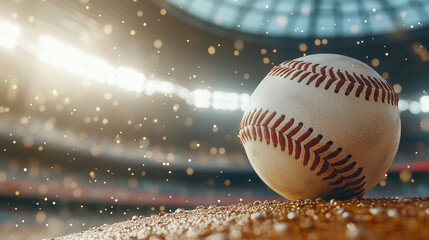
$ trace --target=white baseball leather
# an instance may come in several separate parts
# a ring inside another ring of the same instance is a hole
[[[400,118],[397,105],[398,98],[393,89],[378,73],[364,63],[346,56],[331,54],[315,54],[285,62],[273,68],[258,86],[252,95],[240,125],[239,135],[251,164],[256,172],[266,184],[278,193],[291,200],[322,197],[323,198],[339,198],[361,197],[381,180],[391,165],[398,149],[400,134]]]

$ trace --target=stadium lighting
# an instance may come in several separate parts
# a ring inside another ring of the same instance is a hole
[[[112,75],[117,77],[115,78],[117,79],[111,79],[113,80],[111,84],[114,84],[119,87],[130,91],[141,92],[143,91],[143,85],[146,79],[144,75],[135,71],[134,70],[122,67],[120,67],[116,69],[116,75]]]
[[[402,112],[408,109],[409,105],[407,101],[405,100],[400,99],[398,102],[398,108],[400,112]]]
[[[423,96],[420,98],[421,110],[423,112],[429,112],[429,96]]]
[[[421,104],[419,102],[415,101],[411,101],[409,104],[409,111],[413,114],[419,114],[421,111]]]
[[[186,100],[188,100],[190,95],[190,90],[186,88],[179,85],[176,85],[176,93],[178,97],[179,95],[179,98]]]
[[[52,37],[48,36],[41,36],[39,39],[39,50],[38,55],[39,59],[53,66],[62,68],[77,76],[81,76],[103,83],[105,82],[130,91],[142,92],[143,90],[144,83],[146,79],[144,75],[128,68],[122,67],[115,67],[110,65],[105,61],[94,56],[87,54],[81,50],[69,45],[67,45]]]
[[[3,47],[7,49],[12,49],[16,47],[20,31],[19,27],[16,26],[10,23],[2,21],[0,21],[0,47]]]
[[[235,110],[239,109],[240,105],[240,99],[238,94],[236,93],[230,93],[218,91],[214,91],[212,95],[212,106],[214,109],[227,110]]]
[[[145,82],[144,93],[150,96],[154,94],[154,93],[169,94],[176,94],[178,88],[177,88],[176,84],[170,82],[155,80],[149,80]]]
[[[241,94],[240,96],[240,100],[241,104],[240,108],[242,111],[246,111],[245,110],[250,99],[250,95],[248,94]]]
[[[209,90],[199,89],[193,91],[172,82],[156,80],[147,80],[143,74],[131,69],[123,67],[115,67],[110,65],[105,61],[94,56],[88,54],[81,50],[66,44],[50,36],[41,36],[39,39],[39,48],[38,55],[39,59],[55,67],[61,68],[75,75],[85,77],[101,83],[105,83],[119,87],[130,91],[143,92],[150,96],[156,93],[172,95],[176,95],[183,99],[189,99],[188,103],[192,104],[198,108],[208,108],[211,106],[216,109],[233,110],[243,109],[249,98],[249,94],[243,94],[239,95],[238,93],[216,91],[212,94]]]
[[[211,92],[207,90],[203,89],[197,89],[192,92],[192,104],[199,108],[209,108],[211,105]]]

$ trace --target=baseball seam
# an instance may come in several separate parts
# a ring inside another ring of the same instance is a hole
[[[319,134],[315,137],[310,138],[313,134],[313,128],[304,129],[304,124],[301,122],[297,123],[293,117],[287,122],[284,114],[276,118],[277,112],[273,112],[265,111],[261,108],[248,111],[244,116],[240,125],[239,137],[243,146],[246,142],[259,140],[261,142],[265,139],[266,143],[276,148],[280,146],[282,152],[287,150],[289,154],[298,160],[302,157],[304,167],[311,165],[310,170],[312,171],[317,170],[317,176],[323,175],[322,181],[329,181],[329,185],[337,187],[332,190],[334,196],[339,198],[362,197],[365,193],[366,177],[362,174],[363,168],[358,166],[358,162],[352,161],[352,155],[344,156],[342,147],[332,150],[333,141],[329,141],[322,145],[323,136]]]
[[[300,83],[306,79],[306,85],[309,85],[313,82],[315,82],[315,87],[318,87],[325,82],[324,88],[327,90],[333,86],[335,86],[334,92],[338,93],[343,86],[347,86],[344,94],[348,96],[356,86],[355,96],[359,97],[363,94],[368,102],[372,98],[376,103],[380,99],[383,104],[386,100],[390,104],[397,106],[399,99],[392,86],[386,81],[367,75],[352,73],[338,69],[334,70],[334,67],[323,66],[317,63],[293,60],[290,61],[286,61],[272,68],[268,75],[286,78],[290,76],[290,80],[298,79],[298,83]]]

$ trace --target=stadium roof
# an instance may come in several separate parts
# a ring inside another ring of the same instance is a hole
[[[181,14],[185,13],[212,25],[225,29],[238,31],[243,33],[276,37],[300,38],[315,37],[348,37],[371,36],[390,33],[401,30],[417,30],[429,22],[429,1],[425,0],[162,0],[166,4],[177,9],[176,13]],[[200,24],[194,19],[193,23]]]

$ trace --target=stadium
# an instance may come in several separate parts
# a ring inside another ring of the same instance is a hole
[[[56,237],[141,216],[175,212],[177,208],[194,209],[199,206],[220,206],[269,200],[286,200],[262,182],[251,166],[238,136],[240,122],[252,92],[272,68],[287,60],[318,53],[334,53],[353,57],[372,67],[391,84],[399,97],[398,106],[402,123],[400,145],[393,164],[385,176],[365,197],[427,196],[429,192],[429,101],[428,90],[429,2],[422,0],[351,0],[347,1],[325,0],[288,1],[272,0],[255,1],[249,0],[152,0],[103,1],[91,0],[60,1],[56,0],[28,1],[2,1],[0,11],[0,204],[0,231],[5,239],[36,239]]]

